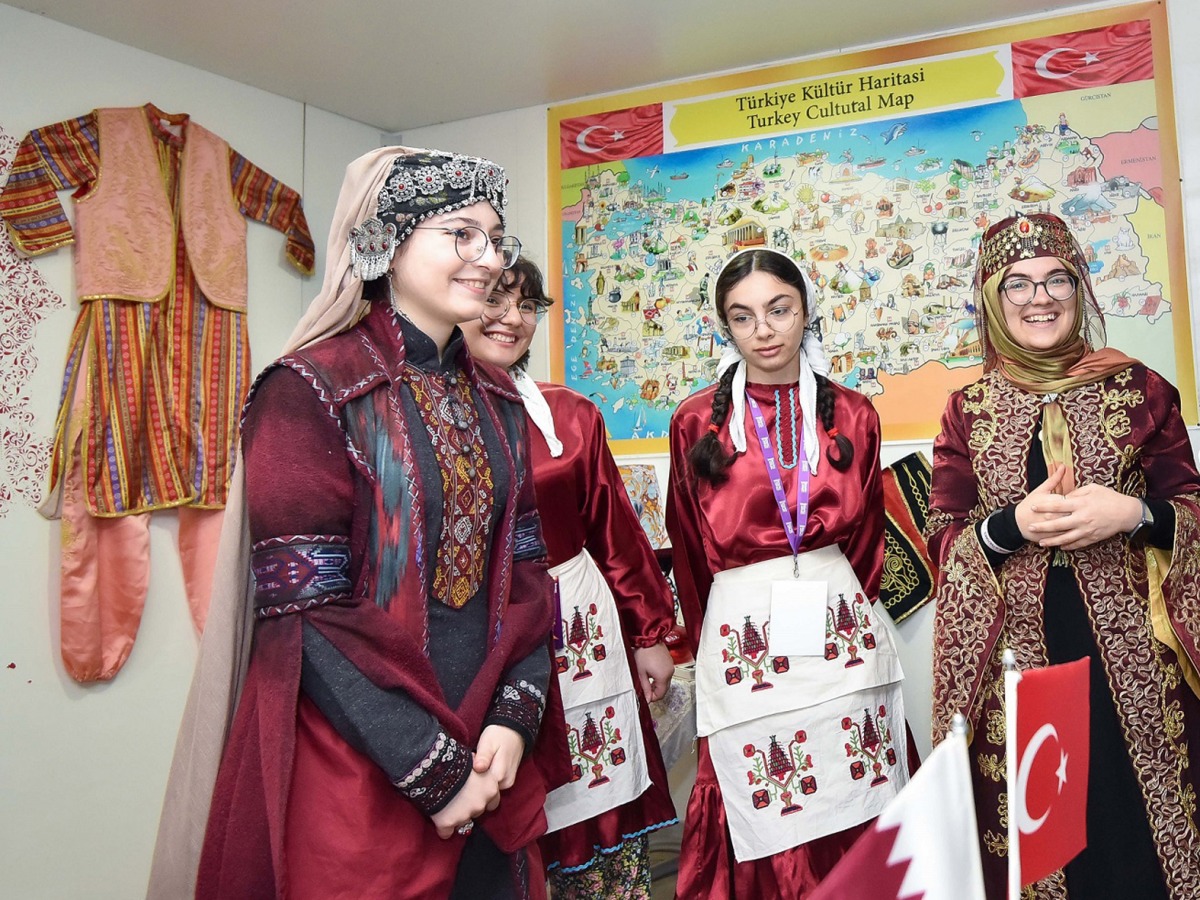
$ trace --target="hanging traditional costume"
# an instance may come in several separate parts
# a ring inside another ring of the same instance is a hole
[[[720,487],[694,477],[687,453],[711,428],[714,385],[686,398],[673,415],[670,434],[671,470],[667,515],[680,600],[696,659],[699,769],[687,810],[678,884],[679,897],[801,897],[814,888],[908,777],[908,752],[900,686],[902,674],[883,610],[875,610],[883,562],[883,507],[878,416],[865,396],[833,385],[839,430],[854,446],[854,458],[846,472],[832,467],[824,456],[834,437],[816,428],[813,359],[823,361],[815,336],[805,336],[799,385],[745,384],[745,365],[735,353],[728,360],[741,367],[733,382],[733,409],[718,438],[729,453],[737,452]],[[816,654],[775,648],[775,621],[794,610],[796,581],[807,583],[803,601],[824,625]],[[796,546],[780,515],[801,519]],[[745,441],[746,428],[754,429],[759,440]]]
[[[1147,367],[1103,346],[1104,332],[1085,257],[1064,223],[1051,215],[1006,218],[985,235],[976,280],[977,305],[986,354],[984,377],[951,395],[935,445],[929,520],[930,552],[940,567],[934,641],[934,740],[959,711],[973,724],[972,769],[988,897],[1006,897],[1008,808],[1002,651],[1012,649],[1020,668],[1091,658],[1088,848],[1063,870],[1027,889],[1023,895],[1040,898],[1093,897],[1200,897],[1200,838],[1196,818],[1197,777],[1188,752],[1200,745],[1200,706],[1195,665],[1200,659],[1200,483],[1176,389]],[[1025,541],[1016,523],[1015,506],[1054,469],[1066,465],[1071,486],[1099,485],[1145,501],[1154,522],[1133,540],[1121,533],[1077,551],[1056,550]],[[1077,280],[1077,332],[1050,351],[1025,351],[1006,330],[998,287],[1013,263],[1046,255],[1058,257]]]
[[[63,518],[62,654],[69,673],[79,681],[111,679],[125,662],[136,636],[148,583],[149,511],[180,507],[180,547],[188,599],[197,628],[203,628],[223,507],[235,455],[238,415],[250,383],[250,353],[246,323],[247,295],[246,216],[287,234],[287,258],[300,272],[311,274],[315,251],[297,193],[258,168],[186,115],[168,115],[148,103],[144,107],[104,109],[30,132],[22,142],[0,201],[0,212],[18,249],[34,256],[77,241],[75,272],[81,310],[71,338],[57,423],[46,515]],[[74,230],[56,197],[57,190],[76,189]]]
[[[547,796],[548,833],[540,842],[547,870],[571,874],[631,853],[625,849],[643,835],[676,822],[665,769],[649,709],[640,691],[630,650],[662,644],[674,623],[674,599],[633,509],[607,444],[604,422],[595,404],[564,386],[535,382],[521,371],[513,374],[527,410],[539,512],[556,589],[554,658],[566,723],[572,767],[571,781]],[[637,873],[648,879],[648,858],[640,860]],[[639,896],[630,884],[626,896]]]
[[[506,373],[471,361],[457,330],[439,360],[438,346],[383,300],[362,299],[363,276],[383,276],[396,245],[429,216],[488,200],[504,219],[504,173],[486,160],[386,147],[351,164],[334,219],[325,285],[290,341],[291,350],[259,380],[245,416],[244,479],[238,477],[230,506],[240,513],[223,534],[222,576],[177,747],[148,896],[217,898],[292,897],[544,897],[535,839],[545,829],[543,776],[527,758],[497,809],[443,841],[429,818],[451,801],[470,775],[474,749],[485,726],[511,727],[531,745],[538,731],[550,675],[549,628],[552,593],[534,498],[523,406]],[[255,639],[242,683],[250,614]],[[199,854],[197,821],[209,823]],[[418,177],[425,180],[419,198],[407,190]],[[252,596],[246,596],[246,567],[253,573]]]

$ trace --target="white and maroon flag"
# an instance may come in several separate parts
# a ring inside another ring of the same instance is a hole
[[[894,798],[812,894],[810,900],[983,900],[984,895],[966,738],[952,731],[919,768],[906,787]]]
[[[1018,898],[1022,886],[1033,883],[1063,867],[1086,846],[1086,812],[1089,752],[1089,659],[1005,674],[1009,815],[1009,897]]]

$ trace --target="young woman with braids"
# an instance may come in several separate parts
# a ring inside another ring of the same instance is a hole
[[[683,400],[671,420],[671,472],[667,522],[674,552],[677,587],[697,662],[698,772],[686,813],[678,886],[679,898],[801,898],[811,892],[885,803],[907,781],[909,752],[900,693],[902,675],[890,635],[874,612],[883,562],[883,498],[879,463],[880,433],[877,415],[866,397],[831,383],[819,339],[808,328],[814,287],[792,258],[769,249],[742,250],[728,261],[715,282],[716,313],[729,346],[718,370],[719,382]]]

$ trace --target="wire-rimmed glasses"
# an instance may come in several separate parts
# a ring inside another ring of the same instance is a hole
[[[501,259],[503,269],[510,269],[519,257],[522,245],[519,239],[511,235],[492,237],[480,227],[471,225],[451,226],[424,225],[414,226],[414,230],[439,230],[454,237],[456,253],[463,262],[472,263],[482,258],[490,244]]]
[[[799,311],[789,306],[779,306],[768,310],[765,317],[761,319],[747,313],[738,313],[729,317],[727,322],[730,333],[735,337],[744,339],[754,334],[757,330],[760,323],[765,323],[773,331],[778,334],[786,333],[793,328],[799,315]]]

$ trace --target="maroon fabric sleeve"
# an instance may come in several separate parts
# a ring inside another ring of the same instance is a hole
[[[879,598],[883,566],[883,537],[886,514],[884,506],[883,477],[880,461],[881,435],[878,416],[873,407],[858,407],[844,416],[840,403],[835,419],[850,436],[854,446],[855,456],[849,474],[861,484],[861,517],[858,525],[839,541],[847,558],[872,603]],[[832,466],[826,458],[821,466]],[[847,505],[853,507],[854,499],[848,499]],[[856,487],[852,480],[845,487]]]
[[[674,601],[665,578],[633,508],[619,471],[608,447],[603,420],[593,404],[582,400],[579,425],[586,461],[587,485],[581,515],[587,529],[587,548],[613,591],[627,644],[635,648],[647,648],[663,642],[674,623]]]
[[[280,536],[330,534],[350,537],[353,514],[354,476],[345,451],[345,435],[319,402],[310,385],[291,369],[280,367],[269,373],[258,387],[244,421],[244,458],[249,525],[252,543]]]

